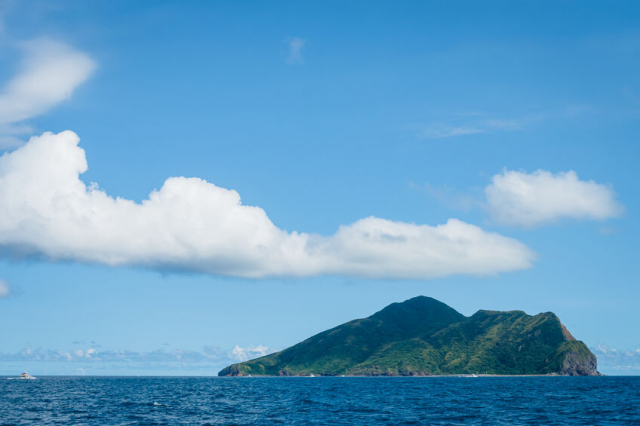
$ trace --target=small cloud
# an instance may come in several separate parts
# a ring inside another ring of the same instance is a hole
[[[23,121],[42,114],[59,103],[70,98],[74,90],[81,84],[89,78],[96,68],[95,62],[83,53],[76,50],[65,44],[47,39],[38,39],[19,44],[19,48],[23,53],[23,59],[20,72],[6,83],[0,94],[0,149],[9,149],[17,147],[23,143],[20,136],[32,133],[30,126],[21,125]]]
[[[485,119],[483,120],[473,120],[468,123],[455,126],[439,124],[433,124],[421,133],[421,139],[438,139],[469,135],[489,133],[497,131],[514,131],[524,129],[525,125],[524,120]]]
[[[529,119],[510,120],[506,119],[490,119],[484,120],[484,125],[488,128],[486,129],[491,129],[507,131],[522,130],[525,123],[532,121],[530,117]]]
[[[616,195],[611,186],[590,181],[582,181],[574,171],[560,172],[555,174],[541,169],[531,173],[520,171],[511,171],[504,169],[502,173],[492,177],[490,184],[483,189],[474,188],[464,193],[448,186],[435,187],[427,183],[423,186],[410,183],[411,187],[421,190],[450,208],[465,211],[476,209],[484,210],[494,222],[502,225],[517,226],[526,229],[568,218],[576,219],[604,220],[624,215],[626,208],[616,200]],[[602,226],[597,231],[603,235],[612,235],[621,232],[620,228],[613,226]]]
[[[419,136],[422,139],[436,139],[487,133],[521,131],[528,129],[530,127],[550,119],[560,119],[573,118],[591,110],[590,108],[583,105],[569,105],[554,111],[534,113],[527,114],[510,118],[500,117],[496,117],[485,113],[477,112],[467,113],[451,117],[448,123],[444,122],[436,122],[429,125]]]
[[[509,171],[505,169],[503,173],[493,176],[491,184],[485,188],[487,210],[496,223],[531,228],[541,224],[553,222],[563,218],[602,220],[620,216],[626,209],[616,201],[616,195],[610,186],[591,181],[580,181],[575,171],[561,172],[556,174],[543,170],[528,173],[521,171]]]
[[[262,345],[254,346],[245,347],[235,346],[230,352],[230,357],[236,362],[243,362],[252,359],[261,357],[269,354],[275,352],[273,349]]]
[[[11,292],[10,286],[9,283],[3,280],[0,280],[0,298],[6,298],[10,296]]]
[[[288,45],[289,49],[288,56],[286,62],[290,65],[298,64],[299,65],[303,63],[302,51],[307,41],[299,37],[293,37],[288,40]]]
[[[423,132],[421,136],[425,139],[435,139],[452,137],[457,136],[477,134],[482,133],[486,133],[487,129],[468,127],[463,127],[433,126]]]

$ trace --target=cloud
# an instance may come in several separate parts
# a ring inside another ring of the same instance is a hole
[[[461,121],[454,125],[449,124],[437,123],[432,124],[425,129],[421,134],[421,138],[426,139],[437,139],[469,135],[489,133],[497,131],[511,131],[522,130],[527,125],[542,118],[536,117],[534,120],[533,115],[516,119],[474,118],[470,120],[466,119]]]
[[[553,222],[563,218],[602,220],[619,216],[624,213],[624,207],[615,200],[616,196],[614,192],[609,186],[590,181],[580,181],[575,171],[561,172],[556,174],[543,170],[528,173],[520,171],[509,171],[505,169],[503,173],[493,176],[491,184],[485,188],[487,210],[495,222],[502,224],[530,228],[541,224]]]
[[[183,350],[179,349],[168,351],[161,349],[145,352],[141,352],[126,350],[100,350],[93,347],[65,351],[39,348],[33,349],[28,347],[13,353],[0,353],[0,362],[82,362],[105,363],[213,363],[221,365],[226,365],[260,357],[275,352],[273,348],[261,345],[244,347],[236,346],[230,350],[224,350],[214,346],[206,346],[200,351]]]
[[[0,298],[5,298],[9,297],[10,293],[10,287],[9,283],[3,280],[0,280]]]
[[[460,127],[440,126],[436,125],[429,128],[424,131],[422,136],[427,139],[448,138],[448,137],[486,133],[488,129],[479,127]]]
[[[601,371],[609,371],[614,374],[640,374],[640,348],[633,350],[619,350],[603,345],[599,345],[598,347],[590,348],[591,350],[596,356],[598,360],[598,369]]]
[[[426,127],[422,132],[419,137],[423,139],[437,139],[469,135],[501,132],[522,131],[547,120],[575,118],[590,110],[588,107],[581,105],[569,105],[561,108],[545,112],[531,113],[510,118],[497,118],[485,113],[476,112],[463,114],[451,117],[446,122],[435,122]]]
[[[70,98],[75,88],[84,82],[92,74],[96,67],[96,63],[86,55],[64,44],[46,39],[39,39],[28,42],[23,42],[20,47],[24,54],[24,59],[19,74],[7,83],[0,94],[0,149],[14,148],[22,143],[18,136],[31,133],[32,128],[19,124],[25,120],[40,115],[59,103]]]
[[[274,352],[271,348],[261,345],[254,346],[244,347],[236,346],[231,350],[230,355],[232,359],[236,362],[243,362],[252,359],[259,358]]]
[[[296,64],[302,64],[303,62],[302,51],[307,41],[298,37],[293,37],[288,40],[289,53],[287,59],[287,64],[291,65]]]
[[[79,176],[88,169],[84,150],[78,147],[79,138],[71,130],[57,134],[47,133],[0,157],[0,252],[14,257],[39,256],[51,260],[64,260],[111,265],[134,265],[163,270],[174,270],[257,278],[269,276],[301,277],[325,274],[377,278],[426,279],[454,274],[486,275],[529,268],[534,260],[534,253],[520,242],[454,219],[437,226],[419,225],[369,217],[339,228],[333,236],[328,237],[312,234],[285,231],[275,226],[262,208],[243,205],[238,192],[219,187],[198,178],[172,177],[140,203],[108,195],[95,184],[86,185]]]

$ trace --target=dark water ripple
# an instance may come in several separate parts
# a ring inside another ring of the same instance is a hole
[[[577,378],[556,377],[494,378],[433,378],[179,378],[43,377],[32,381],[8,380],[0,379],[0,425],[42,424],[111,425],[260,425],[280,424],[295,425],[469,425],[563,425],[567,424],[588,425],[640,425],[640,377],[599,377]]]

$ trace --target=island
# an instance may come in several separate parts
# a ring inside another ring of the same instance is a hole
[[[401,303],[394,303],[367,318],[354,320],[318,334],[282,351],[252,360],[228,366],[218,373],[219,376],[420,376],[447,375],[537,375],[598,376],[596,357],[583,342],[576,340],[569,332],[554,313],[547,312],[531,316],[522,311],[496,311],[480,310],[468,318],[440,301],[420,295]]]

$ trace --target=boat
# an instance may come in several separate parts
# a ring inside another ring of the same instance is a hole
[[[37,378],[32,376],[29,373],[25,372],[23,373],[22,373],[18,379],[30,380],[34,380]]]

